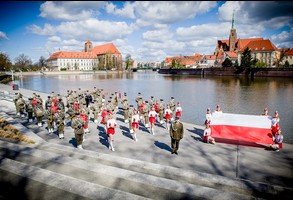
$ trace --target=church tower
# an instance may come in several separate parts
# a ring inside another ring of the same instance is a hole
[[[236,29],[234,27],[234,10],[233,10],[232,25],[232,27],[230,31],[229,42],[229,50],[230,52],[234,52],[235,48],[235,44],[237,39]]]
[[[85,43],[84,50],[86,52],[90,52],[92,49],[92,42],[88,41]]]

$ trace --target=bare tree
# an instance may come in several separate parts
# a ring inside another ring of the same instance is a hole
[[[0,53],[0,71],[7,71],[11,69],[11,62],[9,56],[5,53]]]
[[[19,56],[15,58],[15,67],[18,69],[23,70],[27,70],[28,67],[32,65],[32,60],[27,56],[23,54],[20,54]]]

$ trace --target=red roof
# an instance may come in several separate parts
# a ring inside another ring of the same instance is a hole
[[[293,48],[292,48],[287,52],[285,54],[286,56],[290,56],[293,55]]]
[[[113,43],[110,43],[106,44],[94,47],[92,50],[92,52],[93,52],[99,55],[100,54],[108,54],[106,53],[115,54],[120,54],[120,53]]]
[[[251,41],[245,46],[241,49],[240,48],[239,52],[243,52],[247,47],[251,50],[251,52],[270,51],[274,51],[278,49],[271,41],[267,39],[268,40],[261,40]]]
[[[228,57],[233,58],[238,58],[238,57],[237,53],[233,52],[227,52],[229,51],[225,52]]]
[[[62,52],[57,52],[52,54],[48,59],[49,60],[51,60],[59,58],[65,58],[70,59],[74,58],[81,59],[92,59],[97,58],[97,55],[93,54],[95,53],[89,52],[66,52],[60,51]]]
[[[91,52],[66,52],[60,51],[62,52],[56,52],[49,57],[48,60],[57,59],[57,58],[61,58],[74,59],[72,58],[85,59],[87,58],[92,59],[97,58],[97,55],[104,54],[108,54],[106,53],[113,54],[120,54],[120,53],[113,43],[109,43],[107,44],[106,44],[94,47]],[[84,44],[93,44],[89,41],[88,41]]]
[[[208,60],[216,60],[216,55],[205,55],[205,58]]]

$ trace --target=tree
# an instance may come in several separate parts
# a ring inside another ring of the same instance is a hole
[[[32,60],[27,56],[23,54],[20,54],[19,56],[15,58],[15,67],[18,69],[26,71],[28,67],[32,65]]]
[[[286,60],[284,66],[285,68],[289,68],[290,66],[290,62],[289,64],[288,60]]]
[[[247,46],[246,48],[241,56],[241,68],[245,69],[249,69],[252,65],[252,60],[251,51]]]
[[[232,62],[229,58],[226,58],[222,64],[222,67],[232,67],[233,63]]]
[[[5,53],[0,53],[0,71],[6,71],[11,70],[11,66],[12,66],[9,56]]]
[[[173,57],[172,62],[171,68],[175,68],[176,66],[176,62],[174,58]]]
[[[239,66],[238,59],[237,59],[234,64],[234,67],[238,68]]]
[[[126,66],[125,69],[128,70],[131,66],[132,59],[130,54],[127,54],[125,58],[125,62]]]
[[[46,66],[46,58],[42,56],[39,58],[39,60],[38,64],[41,68]]]
[[[286,50],[283,48],[280,52],[280,56],[281,57],[277,58],[277,63],[276,63],[278,68],[279,66],[280,68],[280,65],[285,56]]]

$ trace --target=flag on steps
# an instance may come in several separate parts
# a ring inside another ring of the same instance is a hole
[[[211,130],[212,136],[216,138],[220,138],[250,142],[264,144],[272,144],[271,123],[271,116],[253,115],[234,114],[228,113],[212,113],[211,121],[210,126],[211,124]]]

